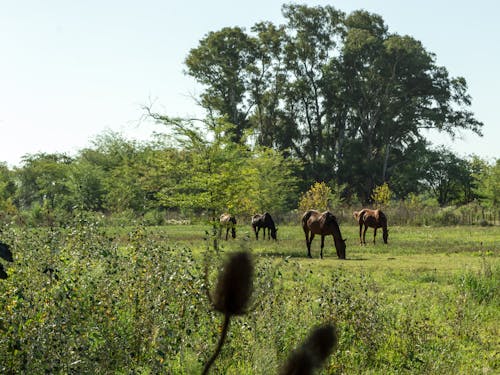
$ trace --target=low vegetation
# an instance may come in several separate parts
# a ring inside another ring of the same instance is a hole
[[[358,246],[357,227],[341,222],[344,237],[348,237],[347,260],[337,260],[331,238],[326,240],[324,260],[319,260],[319,244],[312,249],[313,259],[307,259],[305,241],[299,225],[279,226],[279,241],[255,241],[249,225],[239,225],[237,240],[221,241],[218,252],[213,249],[208,225],[175,225],[159,227],[110,228],[82,213],[66,227],[36,229],[14,226],[4,226],[2,241],[10,244],[15,262],[5,265],[9,278],[0,282],[0,372],[5,373],[163,373],[183,374],[201,373],[219,340],[222,319],[207,297],[207,290],[213,290],[226,254],[242,250],[252,252],[254,260],[254,290],[245,315],[232,317],[226,342],[212,368],[212,373],[241,374],[275,374],[310,333],[311,329],[327,322],[334,322],[338,332],[338,346],[319,372],[327,374],[354,373],[495,373],[499,371],[498,340],[500,261],[499,227],[392,227],[389,244]]]

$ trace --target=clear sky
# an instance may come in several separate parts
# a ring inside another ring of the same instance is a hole
[[[281,9],[282,1],[268,0],[239,1],[231,0],[141,0],[43,0],[0,0],[0,162],[6,162],[11,166],[18,165],[23,155],[39,152],[64,152],[72,155],[78,150],[88,146],[94,137],[106,130],[118,131],[130,138],[147,140],[152,131],[163,130],[156,125],[140,120],[143,114],[142,105],[154,103],[153,109],[172,116],[200,115],[200,111],[191,97],[201,92],[194,80],[183,73],[185,57],[204,35],[227,26],[240,26],[248,29],[258,21],[271,21],[277,24],[282,23]],[[421,0],[417,1],[375,0],[334,0],[328,1],[301,1],[296,3],[311,5],[331,5],[347,13],[361,8],[382,16],[391,32],[410,35],[421,41],[427,50],[436,54],[438,64],[446,67],[452,76],[466,77],[473,102],[471,109],[484,125],[484,138],[465,131],[460,139],[452,141],[448,137],[430,134],[432,143],[448,145],[461,156],[475,154],[487,158],[500,158],[500,94],[500,21],[500,2],[496,0]]]

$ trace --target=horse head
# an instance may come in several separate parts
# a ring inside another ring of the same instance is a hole
[[[270,231],[271,237],[275,240],[277,240],[277,234],[278,228],[271,228]]]
[[[341,238],[341,237],[337,239],[334,235],[334,238],[335,246],[337,253],[338,257],[341,259],[346,259],[346,239]]]

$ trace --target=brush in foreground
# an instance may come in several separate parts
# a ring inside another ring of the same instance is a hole
[[[313,330],[309,337],[305,340],[301,346],[293,352],[282,369],[279,375],[305,375],[312,374],[317,369],[321,367],[331,353],[333,352],[337,345],[338,339],[336,328],[333,324],[326,324]]]

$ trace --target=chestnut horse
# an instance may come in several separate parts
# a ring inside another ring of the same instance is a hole
[[[305,234],[308,253],[308,257],[312,259],[311,252],[311,244],[316,234],[321,235],[321,248],[320,257],[323,258],[324,239],[326,235],[332,235],[336,249],[337,255],[339,259],[345,259],[346,255],[346,248],[345,239],[342,238],[339,226],[335,217],[331,212],[327,211],[321,213],[315,210],[310,210],[305,212],[302,218],[302,226]]]
[[[228,213],[225,213],[220,216],[220,228],[219,237],[223,236],[222,235],[222,228],[226,228],[226,235],[225,239],[228,240],[228,236],[229,230],[231,230],[232,238],[236,238],[236,218],[232,215]]]
[[[359,225],[360,244],[366,244],[365,238],[368,227],[374,228],[374,234],[373,243],[375,244],[376,233],[378,228],[382,228],[383,232],[383,240],[386,245],[388,242],[388,237],[387,220],[386,216],[382,211],[378,209],[374,210],[368,209],[362,209],[362,210],[353,212],[353,215]],[[364,230],[362,235],[362,228],[364,225]]]
[[[273,220],[271,216],[268,212],[266,212],[261,215],[257,214],[253,216],[251,224],[257,240],[258,240],[258,235],[261,228],[263,229],[263,237],[265,240],[266,231],[266,227],[268,230],[268,239],[272,238],[277,241],[277,237],[276,235],[277,229]]]

